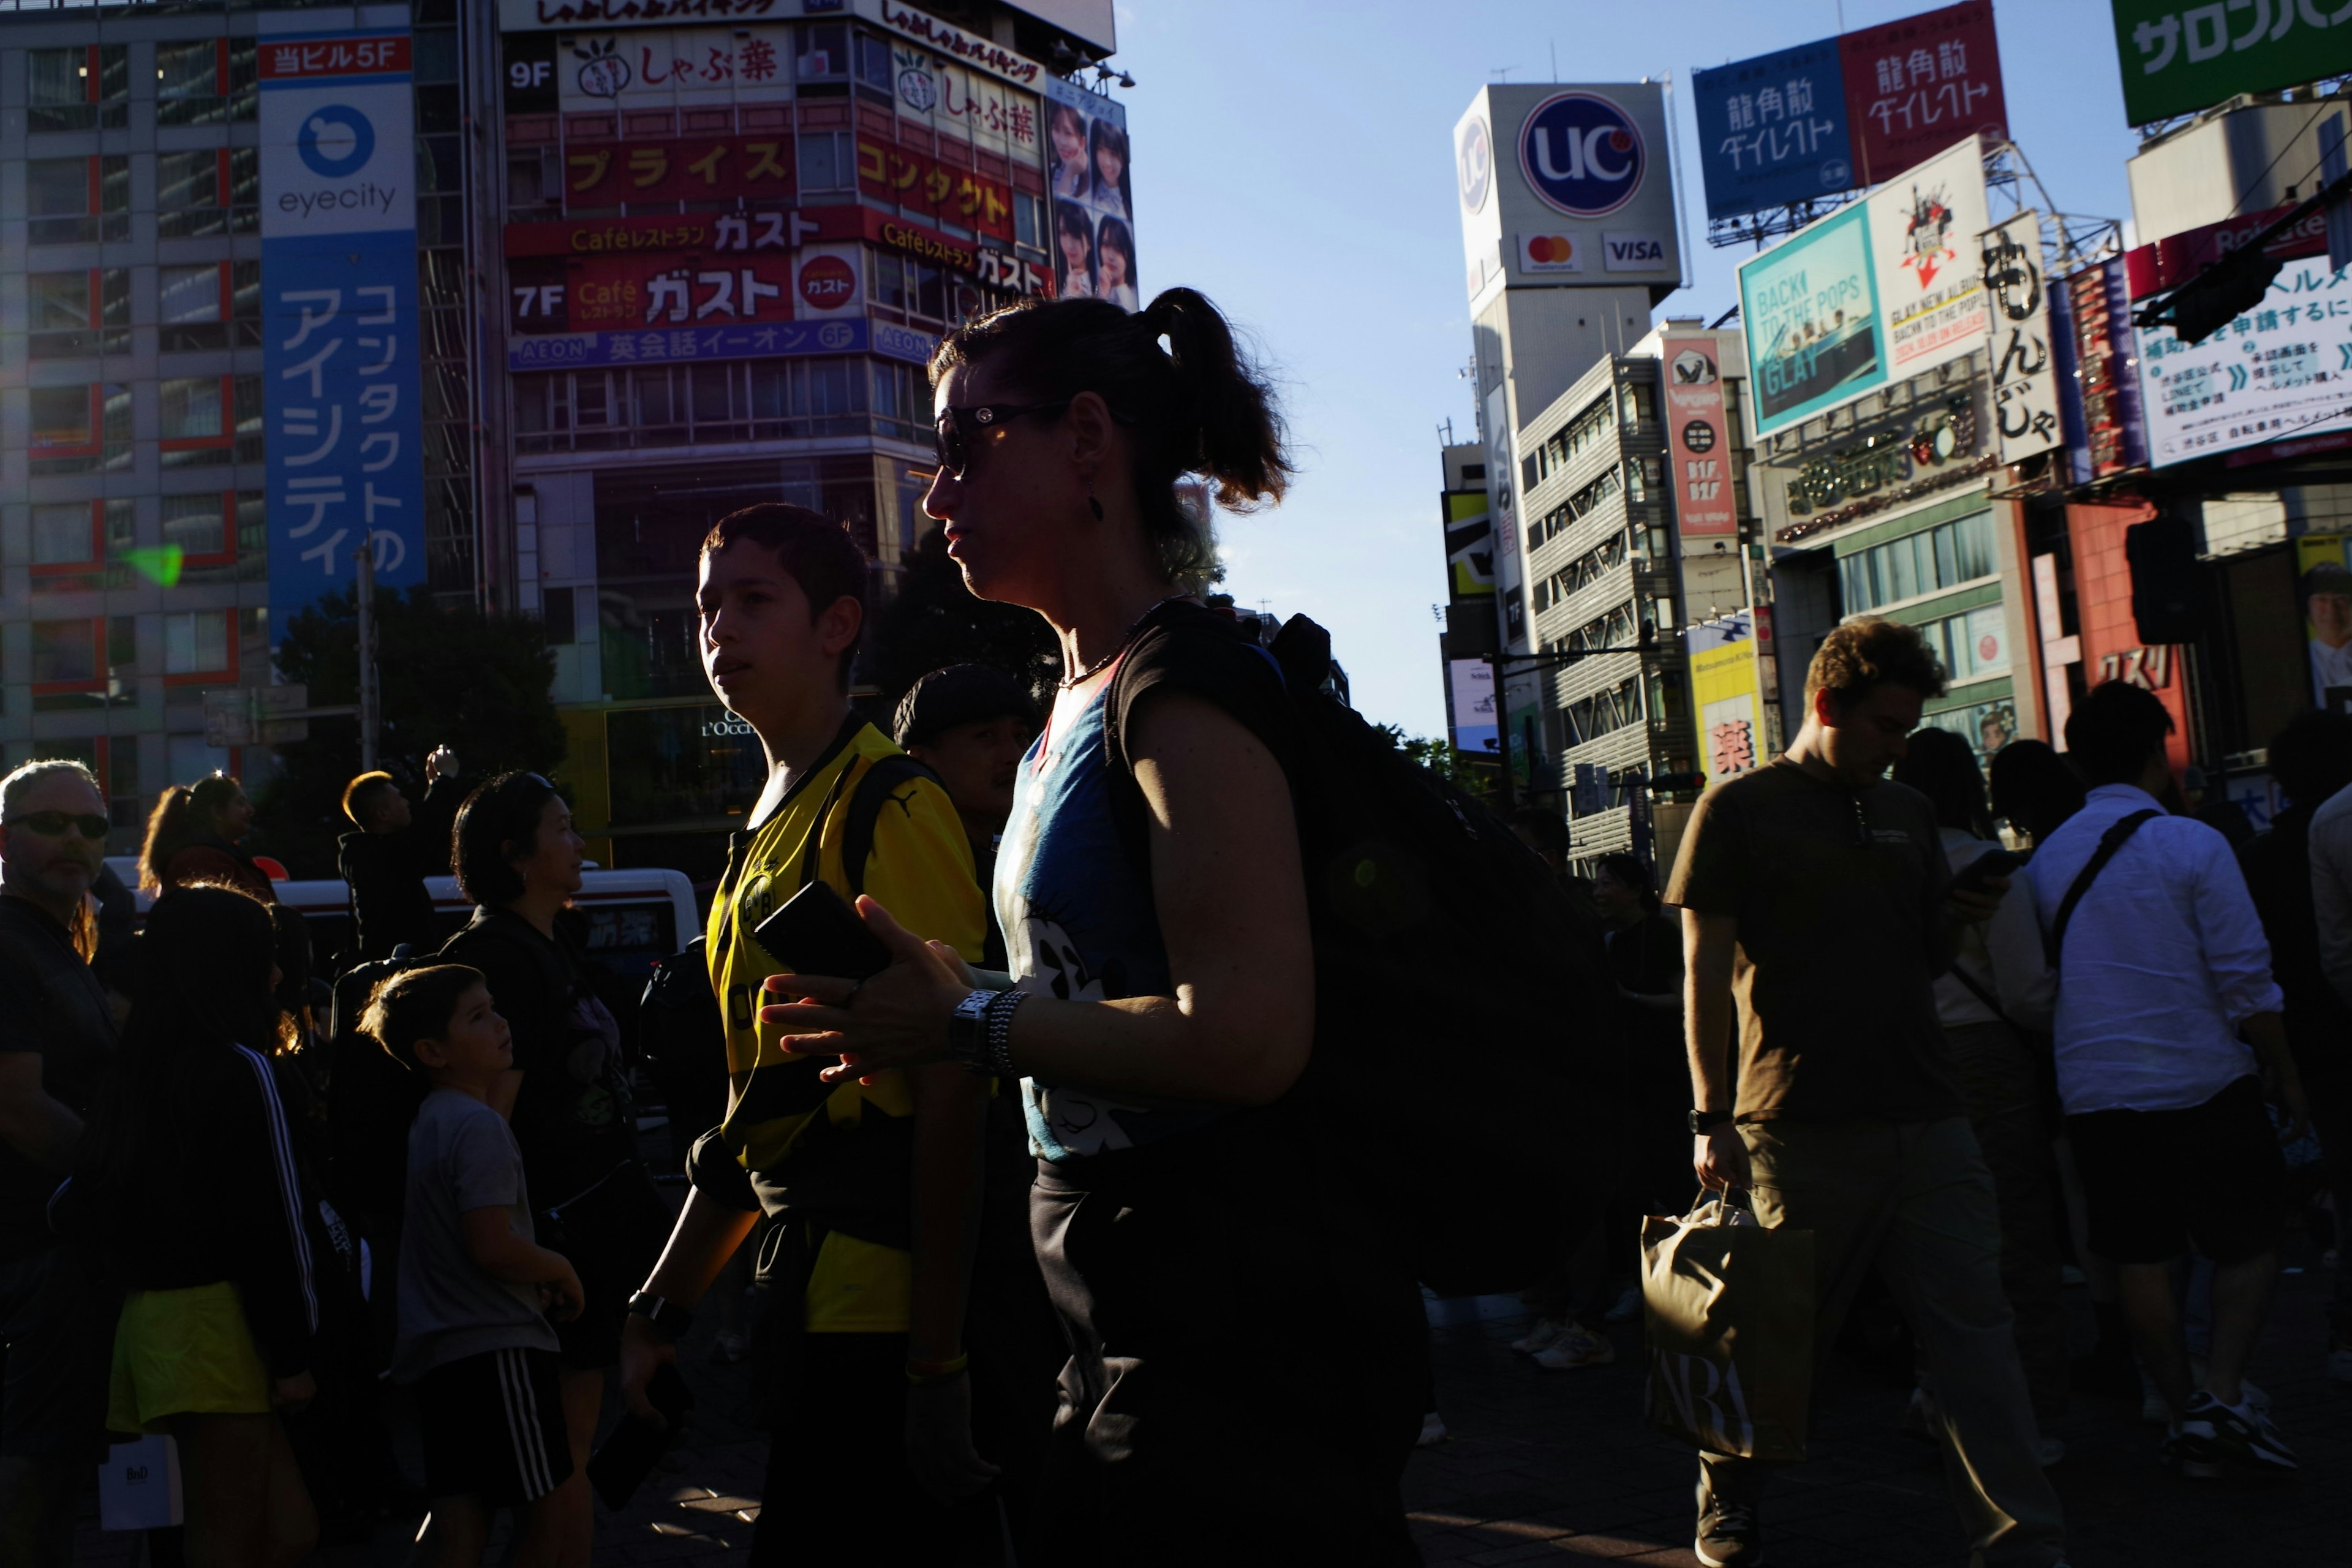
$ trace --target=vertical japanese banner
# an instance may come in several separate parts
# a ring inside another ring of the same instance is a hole
[[[354,582],[354,552],[363,539],[373,546],[376,585],[393,589],[425,581],[410,35],[398,27],[312,32],[299,12],[265,17],[289,29],[265,31],[258,53],[265,395],[271,637],[282,637],[291,616]]]
[[[1758,767],[1761,759],[1760,684],[1753,612],[1746,610],[1688,628],[1684,634],[1695,705],[1698,713],[1701,762],[1709,786]]]
[[[2057,369],[2052,352],[2050,317],[2042,273],[2038,215],[2028,209],[1980,236],[1984,288],[1987,300],[1993,402],[2001,460],[2007,465],[2056,447],[2063,441]]]
[[[1667,336],[1661,341],[1665,374],[1666,423],[1679,535],[1684,540],[1737,535],[1738,528],[1717,344],[1713,336]]]

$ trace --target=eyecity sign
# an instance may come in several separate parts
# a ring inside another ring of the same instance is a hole
[[[1570,217],[1597,217],[1618,211],[1640,191],[1647,161],[1641,133],[1624,109],[1595,93],[1581,90],[1559,92],[1536,107],[1523,123],[1519,146],[1521,167],[1530,188],[1542,202]]]

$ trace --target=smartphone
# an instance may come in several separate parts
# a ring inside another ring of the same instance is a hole
[[[1988,879],[2011,877],[2025,864],[2024,857],[2004,848],[1994,848],[1972,862],[1955,875],[1952,886],[1955,890],[1978,891]]]
[[[657,1424],[633,1412],[626,1415],[588,1462],[587,1474],[593,1490],[615,1512],[625,1508],[683,1426],[684,1417],[694,1403],[691,1393],[674,1363],[660,1364],[647,1386],[647,1398],[667,1425]]]
[[[812,881],[754,928],[752,935],[761,947],[798,974],[863,980],[885,969],[891,961],[889,952],[836,890],[822,881]]]

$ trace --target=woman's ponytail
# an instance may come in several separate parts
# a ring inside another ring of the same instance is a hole
[[[1219,575],[1210,508],[1190,503],[1178,485],[1188,474],[1208,479],[1218,505],[1241,512],[1282,499],[1294,470],[1272,387],[1243,353],[1225,317],[1199,291],[1180,288],[1164,290],[1134,315],[1100,298],[1020,301],[958,327],[942,342],[929,364],[934,385],[952,368],[986,363],[1006,385],[1041,402],[1097,391],[1120,423],[1134,432],[1134,476],[1139,513],[1158,566],[1168,580],[1187,590],[1201,589]]]

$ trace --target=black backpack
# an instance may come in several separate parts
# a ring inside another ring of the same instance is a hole
[[[408,969],[439,963],[437,955],[429,952],[364,962],[336,979],[329,1030],[326,1104],[330,1154],[324,1181],[331,1202],[379,1247],[398,1236],[404,1207],[408,1131],[428,1086],[358,1027],[370,994],[379,984]]]
[[[1292,1096],[1322,1124],[1326,1142],[1423,1284],[1447,1296],[1518,1290],[1558,1267],[1593,1221],[1613,1168],[1619,1115],[1610,1086],[1625,1051],[1622,1012],[1599,928],[1570,904],[1542,861],[1486,806],[1404,755],[1389,736],[1323,689],[1330,667],[1329,634],[1305,616],[1293,616],[1272,644],[1297,726],[1288,761],[1313,925],[1317,1004],[1314,1057]],[[1401,972],[1441,978],[1426,992],[1406,993],[1396,978]],[[1114,769],[1124,773],[1125,755],[1115,732],[1109,738]],[[1114,726],[1122,694],[1107,694]]]

